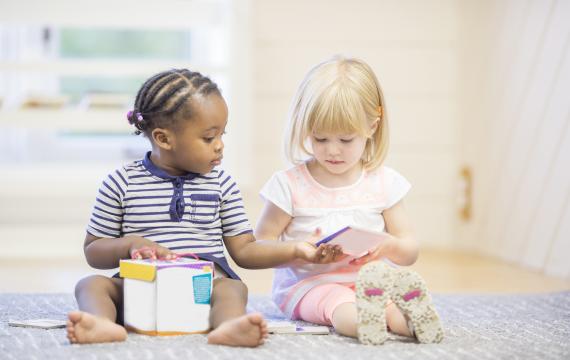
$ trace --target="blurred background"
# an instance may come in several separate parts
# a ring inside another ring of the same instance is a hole
[[[258,191],[272,173],[288,166],[283,155],[282,139],[290,101],[305,73],[314,65],[336,53],[362,58],[374,68],[386,96],[392,143],[387,163],[408,178],[414,186],[406,201],[423,250],[417,266],[436,292],[522,292],[570,290],[570,52],[570,0],[288,0],[136,0],[70,1],[0,0],[0,292],[71,292],[77,280],[94,271],[85,263],[82,249],[85,229],[101,179],[111,170],[124,163],[141,157],[149,146],[145,138],[133,136],[125,116],[142,81],[163,69],[185,67],[207,74],[219,84],[231,110],[223,165],[238,179],[253,225],[262,206]],[[272,270],[255,271],[239,270],[253,293],[269,292]]]

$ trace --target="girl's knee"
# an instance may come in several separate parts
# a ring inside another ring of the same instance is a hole
[[[231,294],[235,294],[240,297],[247,299],[248,293],[248,289],[246,285],[242,281],[228,278],[218,278],[220,279],[215,279],[214,284],[213,290],[214,294],[220,295]]]
[[[108,293],[115,291],[116,286],[110,278],[100,275],[92,275],[82,279],[76,284],[75,289],[75,295],[76,297],[83,293],[95,291],[98,292],[104,291]]]

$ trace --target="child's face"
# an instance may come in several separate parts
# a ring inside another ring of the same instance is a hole
[[[218,95],[210,95],[193,99],[192,108],[193,112],[192,119],[185,121],[180,130],[174,133],[172,153],[175,166],[180,170],[186,172],[193,172],[203,174],[210,172],[214,167],[220,165],[223,155],[224,144],[222,138],[227,122],[228,113],[227,106],[223,98]]]
[[[330,173],[336,175],[341,175],[353,169],[359,164],[366,145],[366,137],[355,134],[313,133],[311,137],[311,143],[314,157],[322,167]]]

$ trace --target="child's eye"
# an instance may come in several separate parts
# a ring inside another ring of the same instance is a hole
[[[202,139],[204,140],[204,141],[208,143],[211,143],[214,139],[214,137],[206,137]]]
[[[326,142],[327,139],[326,138],[322,138],[314,137],[314,140],[317,142],[321,143]]]
[[[353,141],[354,138],[349,138],[347,139],[341,139],[341,142],[345,143],[349,143]]]

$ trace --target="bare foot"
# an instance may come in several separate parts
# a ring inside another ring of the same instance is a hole
[[[229,320],[221,324],[208,335],[208,343],[213,344],[233,346],[254,347],[263,344],[268,335],[267,324],[260,313],[255,313],[251,314],[247,314],[237,318]]]
[[[85,312],[77,311],[73,311],[68,314],[67,328],[67,337],[71,343],[76,343],[80,344],[109,342],[120,341],[124,341],[127,336],[126,330],[121,326],[105,318],[99,317]]]

